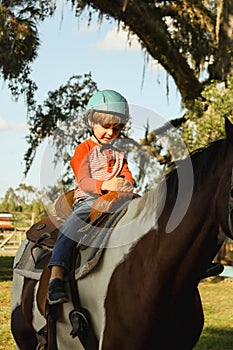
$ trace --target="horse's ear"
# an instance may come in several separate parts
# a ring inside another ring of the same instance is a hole
[[[225,127],[226,137],[228,141],[232,144],[233,144],[233,125],[228,118],[225,117]]]

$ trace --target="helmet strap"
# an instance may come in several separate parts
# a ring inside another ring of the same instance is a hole
[[[93,118],[95,111],[96,110],[92,109],[89,115],[90,121],[89,123],[88,123],[91,129],[91,135],[94,136],[94,137],[97,141],[100,146],[102,146],[102,145],[101,141],[97,138],[94,132],[93,128],[91,124],[94,123],[94,118]]]
[[[97,141],[100,146],[102,146],[102,145],[101,141],[97,138],[92,128],[91,131],[92,136],[94,136],[94,137]]]

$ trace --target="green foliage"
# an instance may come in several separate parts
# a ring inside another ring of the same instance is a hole
[[[43,21],[46,17],[52,15],[53,11],[55,10],[54,5],[51,1],[35,1],[17,0],[11,1],[7,0],[3,0],[0,4],[0,75],[3,79],[8,81],[8,85],[14,97],[17,99],[21,93],[25,93],[26,101],[29,106],[32,103],[36,85],[30,78],[31,70],[31,65],[37,56],[38,49],[40,44],[39,35],[37,26],[39,21]]]
[[[189,110],[186,114],[187,122],[184,126],[183,131],[183,136],[186,144],[191,151],[198,148],[207,146],[209,143],[224,137],[224,117],[233,118],[233,79],[231,76],[226,84],[220,84],[216,82],[212,82],[209,86],[206,87],[202,93],[202,99],[197,99],[194,104],[192,110]]]
[[[0,5],[0,14],[1,18],[0,25],[0,38],[1,46],[0,65],[2,68],[2,75],[5,80],[19,77],[25,71],[28,66],[36,57],[39,41],[36,25],[36,14],[30,11],[30,6],[27,8],[26,4],[17,4],[18,8],[16,12],[12,2],[3,1]]]
[[[69,152],[72,147],[72,151],[75,146],[85,139],[89,132],[86,126],[85,120],[83,119],[85,107],[89,99],[97,89],[97,84],[92,80],[91,73],[82,75],[73,76],[63,85],[56,90],[48,92],[48,97],[43,104],[30,108],[28,119],[29,129],[29,134],[26,138],[29,146],[24,158],[26,164],[25,175],[28,171],[36,154],[36,151],[41,142],[47,138],[50,138],[51,142],[55,146],[57,151],[56,156],[61,159],[67,160],[69,157]]]
[[[21,183],[18,188],[14,189],[13,188],[9,188],[2,199],[0,199],[0,212],[22,212],[22,218],[24,217],[23,213],[30,213],[30,212],[35,214],[35,221],[39,221],[39,220],[47,215],[45,209],[42,196],[40,192],[35,189],[34,187],[25,185]]]

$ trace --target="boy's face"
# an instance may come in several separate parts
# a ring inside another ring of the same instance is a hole
[[[97,138],[101,143],[106,144],[113,141],[114,140],[118,137],[121,131],[122,127],[120,124],[101,124],[97,123],[99,124],[93,124],[92,128],[94,133]]]
[[[101,143],[106,144],[113,141],[114,140],[118,137],[121,131],[124,126],[124,124],[115,121],[116,117],[110,114],[102,114],[104,118],[98,118],[96,121],[94,116],[94,122],[91,123],[91,124],[94,134]]]

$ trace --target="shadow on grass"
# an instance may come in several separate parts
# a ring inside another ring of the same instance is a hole
[[[233,330],[230,328],[225,329],[223,328],[217,328],[207,327],[203,332],[199,341],[195,347],[194,350],[232,350],[233,348]]]
[[[14,257],[12,256],[0,256],[0,282],[12,280],[13,272],[12,270]]]

